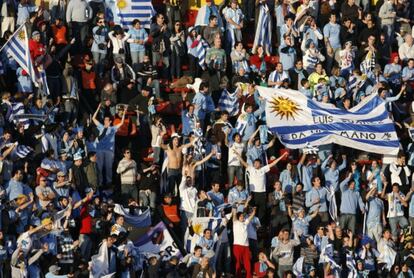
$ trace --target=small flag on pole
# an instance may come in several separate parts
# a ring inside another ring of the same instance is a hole
[[[33,83],[37,86],[36,76],[35,72],[30,55],[29,46],[29,38],[26,27],[25,25],[21,25],[9,39],[5,44],[1,50],[2,51],[6,51],[7,55],[8,54],[29,74],[32,79]]]

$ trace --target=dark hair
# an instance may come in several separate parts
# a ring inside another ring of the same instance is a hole
[[[197,245],[194,247],[194,252],[196,252],[198,250],[202,250],[202,247]]]
[[[132,26],[134,26],[138,23],[140,23],[142,22],[138,19],[134,19],[132,22]]]
[[[311,183],[314,183],[315,182],[317,178],[320,178],[317,176],[313,176],[311,180]]]
[[[21,168],[17,168],[19,167],[13,169],[11,175],[12,173],[12,177],[14,177],[16,175],[18,171],[22,171],[23,173],[23,169]]]
[[[242,136],[237,132],[233,134],[232,139],[234,141],[237,135],[240,136]]]
[[[206,228],[205,230],[204,228],[203,234],[204,234],[208,231],[212,232],[212,230],[208,228]]]
[[[212,21],[218,17],[215,15],[210,15],[209,17],[209,21]]]
[[[96,152],[92,151],[90,152],[88,152],[88,157],[89,159],[96,155]]]
[[[199,89],[202,90],[209,87],[209,86],[208,82],[203,81],[200,85]]]

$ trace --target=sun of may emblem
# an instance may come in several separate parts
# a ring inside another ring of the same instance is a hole
[[[19,32],[18,37],[20,40],[24,40],[25,38],[25,30],[24,32],[23,30]]]
[[[124,0],[118,0],[117,3],[117,7],[120,9],[122,9],[126,7],[127,6],[127,2]]]
[[[285,116],[287,121],[291,117],[294,121],[296,114],[297,116],[298,111],[303,110],[301,109],[300,109],[297,103],[288,98],[280,97],[274,97],[270,102],[270,107],[272,112],[276,113],[276,116],[280,116],[281,121]]]

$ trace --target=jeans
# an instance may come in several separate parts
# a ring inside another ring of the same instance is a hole
[[[152,147],[153,151],[153,163],[155,164],[159,164],[160,162],[161,148],[159,147]]]
[[[99,12],[105,12],[105,7],[103,3],[96,2],[92,1],[90,1],[89,4],[92,10],[93,14],[91,18],[94,18],[97,14]]]
[[[91,238],[86,234],[80,234],[79,237],[79,245],[81,254],[83,259],[89,260],[91,255],[92,243]]]
[[[391,45],[392,44],[394,40],[393,35],[394,37],[394,24],[390,24],[392,25],[382,25],[382,30],[386,37],[386,41]]]
[[[190,73],[193,78],[193,81],[196,77],[200,77],[202,73],[202,70],[198,62],[198,58],[190,54],[189,56],[188,54],[189,62],[189,69]]]
[[[151,83],[149,84],[145,83],[144,85],[144,80],[142,77],[138,77],[138,83],[137,88],[138,86],[138,91],[141,91],[142,87],[145,85],[147,85],[153,88],[154,93],[157,98],[159,98],[161,97],[160,92],[160,83],[158,79],[153,79]]]
[[[251,192],[252,196],[252,200],[254,204],[257,208],[257,217],[262,220],[264,217],[266,213],[266,206],[267,202],[266,197],[266,192]]]
[[[166,192],[170,193],[174,193],[176,186],[178,186],[181,181],[181,169],[168,169],[168,187],[166,190]]]
[[[244,6],[244,13],[246,16],[246,18],[249,22],[252,19],[254,19],[255,13],[255,1],[253,0],[245,0],[244,2],[243,0]]]
[[[138,190],[136,185],[134,184],[121,184],[121,194],[122,202],[126,207],[128,204],[128,199],[133,198],[131,199],[137,200]]]
[[[171,55],[171,64],[170,71],[171,77],[172,79],[176,78],[180,78],[182,75],[181,67],[182,61],[182,57],[180,57],[174,50],[173,53]]]
[[[157,197],[155,192],[149,192],[149,190],[140,190],[139,193],[139,202],[141,206],[149,206],[153,209],[155,209],[156,203],[156,197]]]
[[[71,124],[75,122],[77,118],[78,112],[78,102],[74,100],[70,99],[66,99],[65,101],[64,99],[64,111],[65,109],[64,116],[64,120],[66,124]]]
[[[55,100],[59,97],[60,97],[62,90],[62,81],[60,77],[59,76],[55,77],[49,77],[51,76],[47,77],[47,86],[49,90],[49,97]]]
[[[96,71],[99,76],[103,75],[104,71],[104,63],[103,63],[106,57],[106,53],[104,54],[105,53],[96,52],[92,52],[94,62],[95,62],[96,67]]]
[[[340,219],[340,226],[344,231],[344,229],[348,229],[355,233],[356,218],[355,214],[341,214]]]
[[[231,273],[231,252],[230,247],[228,242],[224,242],[226,243],[221,243],[218,253],[216,254],[217,258],[217,264],[216,268],[218,274],[223,273]]]
[[[377,243],[380,239],[382,235],[383,229],[383,228],[381,223],[376,223],[374,224],[367,224],[367,234],[370,238],[375,240]]]
[[[131,51],[130,53],[133,67],[137,65],[138,63],[142,63],[145,55],[145,50],[141,51]]]
[[[292,269],[292,265],[279,265],[278,272],[278,276],[280,277],[284,277],[284,273],[287,271],[291,271]]]
[[[181,228],[184,232],[185,231],[188,225],[188,221],[192,219],[194,214],[193,213],[182,210],[180,210],[180,215],[181,219],[180,224],[181,222]]]
[[[243,170],[241,166],[228,166],[227,175],[228,173],[228,183],[231,188],[233,186],[235,177],[236,177],[238,181],[243,181]]]
[[[106,184],[108,184],[112,183],[112,170],[114,159],[114,152],[109,150],[99,150],[96,152],[97,156],[97,165],[99,173],[99,180],[100,184],[104,184],[103,170],[105,169],[105,180]]]
[[[180,6],[174,6],[167,4],[166,7],[166,14],[168,18],[168,26],[170,30],[172,30],[174,29],[174,25],[176,21],[181,21],[181,17]]]
[[[71,22],[72,37],[76,39],[75,44],[76,53],[80,53],[81,52],[81,48],[85,45],[85,41],[88,31],[88,23],[86,22]]]
[[[407,220],[404,216],[398,216],[396,217],[390,217],[389,219],[389,223],[391,228],[391,232],[393,237],[396,238],[398,237],[398,225],[400,229],[406,228],[409,224]]]

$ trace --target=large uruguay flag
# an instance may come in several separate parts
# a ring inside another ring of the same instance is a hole
[[[399,141],[392,121],[389,117],[384,102],[377,96],[373,94],[366,98],[360,103],[348,111],[337,108],[330,104],[326,104],[311,100],[299,92],[292,90],[258,87],[259,94],[266,99],[266,114],[267,124],[270,130],[278,135],[281,142],[286,146],[293,149],[303,148],[309,145],[316,146],[334,143],[345,146],[370,152],[384,154],[397,154],[399,147]]]
[[[169,260],[173,255],[179,258],[183,257],[177,243],[173,239],[171,235],[163,222],[159,222],[158,224],[153,227],[133,244],[138,248],[140,253],[144,255],[147,259],[153,255],[159,255],[163,261]]]
[[[0,51],[6,51],[6,53],[10,55],[20,66],[24,70],[29,74],[33,81],[35,85],[37,85],[36,76],[33,65],[31,60],[29,48],[29,35],[27,32],[26,26],[23,23],[15,32],[4,45]]]
[[[155,14],[152,4],[151,0],[118,0],[113,3],[109,7],[112,11],[114,18],[114,22],[120,25],[125,28],[131,27],[133,19],[139,19],[141,23],[141,26],[145,28],[149,28],[151,23],[151,19]]]

